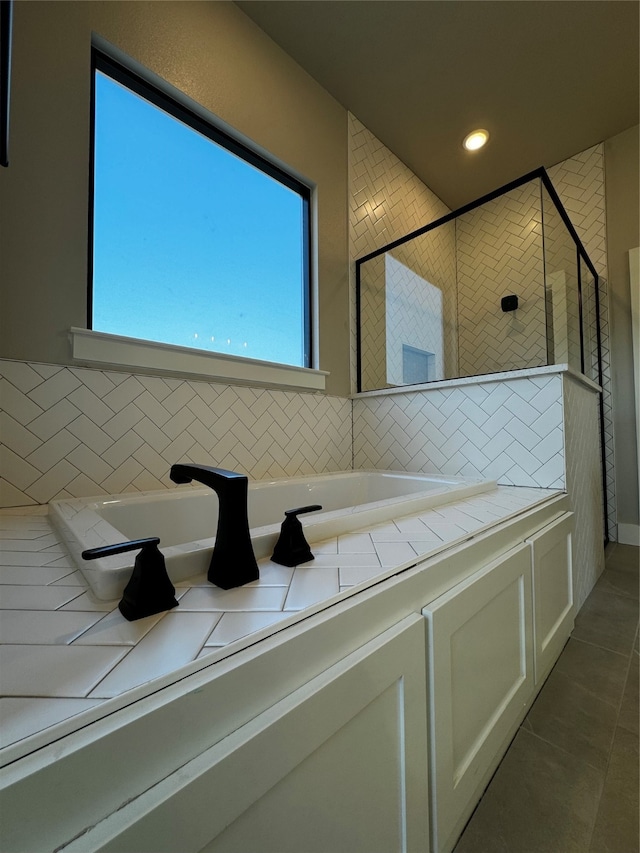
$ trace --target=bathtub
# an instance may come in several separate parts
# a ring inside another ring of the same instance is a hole
[[[104,601],[119,598],[131,574],[135,554],[128,553],[88,562],[81,558],[84,549],[158,535],[169,575],[174,583],[206,571],[211,557],[217,524],[218,499],[213,491],[204,487],[185,486],[173,489],[106,497],[53,501],[49,508],[51,521],[62,535],[74,559],[96,596]],[[399,472],[360,471],[266,481],[249,481],[249,522],[256,559],[271,556],[286,509],[312,504],[322,504],[323,511],[301,517],[307,540],[312,543],[473,495],[495,487],[495,481],[470,478],[456,478]]]

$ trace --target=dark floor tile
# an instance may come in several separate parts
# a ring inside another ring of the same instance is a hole
[[[454,853],[585,853],[588,847],[604,777],[603,773],[524,730],[520,730],[456,847]]]
[[[638,622],[638,601],[596,586],[587,599],[576,618],[573,637],[624,654],[629,654],[632,648]]]
[[[638,736],[618,727],[615,737],[609,766],[598,811],[589,853],[637,853],[639,846],[638,824],[639,820],[639,778],[638,767],[639,759]]]
[[[630,597],[637,600],[639,598],[640,576],[632,572],[619,569],[606,568],[600,577],[597,583],[597,587],[606,590]]]
[[[639,660],[638,655],[634,653],[631,657],[631,661],[618,721],[618,726],[638,736],[639,732],[639,719],[640,715],[639,694]]]
[[[606,769],[617,721],[621,691],[615,704],[611,704],[583,685],[580,680],[555,669],[548,678],[527,717],[533,733],[604,773]]]
[[[570,678],[575,683],[595,694],[604,701],[618,708],[624,691],[628,667],[628,656],[572,638],[569,639],[552,672],[559,672]]]
[[[635,546],[625,545],[617,543],[610,552],[608,547],[605,553],[606,568],[621,570],[633,573],[640,573],[640,548]]]

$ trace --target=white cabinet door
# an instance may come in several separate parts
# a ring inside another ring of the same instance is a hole
[[[572,535],[573,513],[566,513],[558,519],[527,540],[532,550],[534,614],[534,639],[535,683],[538,688],[547,676],[558,657],[573,628],[574,620],[572,573]]]
[[[451,850],[524,715],[533,690],[531,570],[529,545],[521,544],[438,598],[423,610],[428,626],[431,824],[433,853],[447,853]]]
[[[429,853],[425,635],[424,620],[417,614],[408,617],[237,730],[67,846],[64,851],[127,851],[233,853],[391,853],[396,850]]]

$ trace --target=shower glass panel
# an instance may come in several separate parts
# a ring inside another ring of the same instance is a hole
[[[594,276],[587,265],[583,258],[580,258],[579,267],[581,284],[580,289],[582,297],[582,316],[583,362],[582,373],[596,383],[601,384],[598,355],[598,307]]]
[[[543,219],[544,255],[544,284],[547,296],[547,327],[549,363],[566,364],[580,372],[581,368],[580,333],[580,300],[578,282],[578,257],[576,245],[566,227],[560,212],[545,187],[541,185]]]
[[[564,363],[599,382],[598,277],[544,169],[540,169],[356,261],[358,356],[358,391],[369,391]]]
[[[360,269],[359,314],[367,320],[360,323],[360,366],[363,389],[384,388],[457,377],[457,306],[455,252],[455,222],[449,222],[436,231],[427,233],[375,257]]]
[[[456,256],[458,303],[458,341],[459,377],[543,366],[547,363],[547,338],[544,281],[544,261],[540,188],[536,180],[517,187],[461,215],[456,218]],[[518,297],[518,309],[511,311],[502,310],[502,298],[509,295]]]

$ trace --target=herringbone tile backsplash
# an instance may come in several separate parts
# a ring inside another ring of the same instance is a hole
[[[173,486],[168,476],[171,464],[182,460],[243,471],[255,479],[308,474],[351,469],[351,403],[346,399],[316,394],[230,386],[204,382],[0,360],[2,437],[0,467],[2,473],[0,507],[44,503],[56,498],[148,490]]]
[[[354,468],[388,469],[496,479],[500,484],[554,488],[565,486],[561,376],[547,374],[538,376],[381,396],[363,397],[354,400]]]

